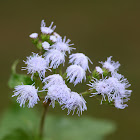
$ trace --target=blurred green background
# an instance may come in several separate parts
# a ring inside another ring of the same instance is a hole
[[[109,0],[78,0],[72,1],[60,0],[58,1],[54,0],[50,1],[46,0],[26,0],[22,1],[18,0],[0,0],[0,22],[1,40],[0,44],[1,48],[0,55],[0,67],[1,65],[0,74],[0,83],[1,87],[0,102],[0,115],[10,104],[11,91],[7,85],[11,70],[11,66],[14,61],[19,58],[21,61],[31,54],[31,52],[35,50],[28,36],[33,32],[40,32],[40,24],[42,19],[46,20],[48,26],[52,20],[57,25],[56,32],[63,36],[65,35],[71,39],[77,49],[77,52],[84,52],[95,64],[91,67],[98,65],[98,61],[105,61],[107,57],[112,55],[114,61],[118,60],[121,64],[120,70],[119,72],[127,77],[129,81],[132,85],[131,88],[133,91],[131,99],[128,103],[129,107],[123,110],[119,110],[108,105],[102,105],[95,99],[86,97],[88,111],[83,113],[83,116],[89,116],[97,118],[102,118],[115,121],[117,125],[117,131],[106,138],[108,140],[139,140],[140,124],[140,102],[139,100],[140,96],[138,86],[139,88],[140,70],[140,38],[139,40],[140,32],[140,1],[132,0],[119,0],[115,1]],[[55,114],[64,114],[66,117],[66,112],[63,112],[59,107],[49,110]],[[82,91],[86,87],[81,87],[77,85],[77,91]]]

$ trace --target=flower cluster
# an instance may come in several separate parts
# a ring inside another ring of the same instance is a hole
[[[111,60],[111,57],[110,57],[106,59],[108,60],[100,63],[104,66],[102,67],[105,68],[109,71],[107,72],[111,72],[110,75],[111,76],[106,76],[104,79],[103,74],[101,79],[97,79],[93,77],[93,78],[90,83],[91,84],[87,84],[92,88],[89,89],[93,90],[93,89],[97,91],[93,93],[90,93],[93,95],[91,96],[100,95],[101,93],[102,97],[101,104],[103,100],[104,101],[108,100],[109,102],[113,102],[116,108],[123,109],[129,105],[125,104],[124,103],[128,101],[132,91],[130,90],[125,89],[128,88],[130,85],[126,78],[125,79],[123,75],[117,73],[117,71],[120,65],[119,62],[115,62]],[[99,67],[97,68],[96,66],[97,73],[98,71],[101,75],[103,73],[102,69]]]
[[[31,74],[31,79],[34,83],[31,85],[18,85],[15,87],[14,94],[12,97],[17,96],[17,102],[21,104],[19,105],[24,107],[26,102],[28,102],[28,107],[31,108],[40,101],[40,102],[45,103],[49,101],[54,109],[56,102],[59,103],[62,109],[68,109],[68,115],[72,111],[74,115],[76,109],[79,116],[85,110],[87,110],[86,102],[82,95],[72,91],[68,86],[69,83],[73,83],[74,86],[84,81],[89,80],[89,84],[90,88],[86,93],[92,94],[89,96],[101,95],[102,97],[101,103],[103,101],[114,103],[115,107],[123,109],[128,105],[123,104],[128,101],[131,94],[131,90],[126,90],[130,85],[127,80],[122,75],[117,73],[120,63],[112,61],[110,56],[105,62],[99,62],[102,64],[102,68],[97,65],[92,73],[89,67],[89,62],[93,64],[91,60],[85,54],[81,53],[76,53],[70,54],[76,48],[70,47],[75,44],[70,44],[70,39],[66,39],[65,35],[63,39],[58,33],[54,32],[56,26],[53,26],[53,21],[49,27],[46,27],[46,23],[42,19],[41,26],[41,36],[37,33],[33,33],[29,36],[36,47],[39,51],[39,53],[34,53],[30,56],[24,62],[26,66],[21,68],[23,70],[27,70],[27,74]],[[69,65],[64,73],[62,66],[65,66],[65,60],[68,55],[69,59]],[[87,77],[87,72],[88,74],[88,79]]]
[[[82,114],[82,111],[87,110],[86,103],[86,102],[83,97],[78,94],[79,93],[73,92],[72,92],[70,88],[68,88],[63,79],[59,74],[54,74],[52,75],[51,75],[45,78],[43,82],[46,84],[44,85],[43,89],[48,89],[48,92],[46,97],[45,98],[45,102],[48,102],[46,101],[51,100],[52,107],[55,107],[55,101],[57,101],[61,106],[62,104],[62,109],[63,109],[67,108],[68,110],[68,115],[72,110],[74,114],[75,109],[77,109],[77,113],[78,115]]]

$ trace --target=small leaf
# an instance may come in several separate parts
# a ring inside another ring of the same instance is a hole
[[[18,58],[17,60],[15,60],[11,68],[13,74],[17,73],[16,72],[16,69],[17,65],[19,62]]]
[[[18,85],[21,85],[22,83],[28,85],[34,84],[32,83],[34,82],[30,80],[32,79],[28,76],[23,74],[17,74],[16,71],[16,67],[19,61],[17,59],[13,64],[11,69],[12,71],[12,73],[8,82],[8,86],[11,88],[13,88]]]
[[[13,88],[18,85],[21,85],[22,83],[26,85],[30,85],[33,84],[33,80],[32,82],[31,79],[29,76],[21,74],[12,74],[10,77],[10,78],[8,82],[8,86],[11,88]]]

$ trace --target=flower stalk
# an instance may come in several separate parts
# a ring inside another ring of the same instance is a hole
[[[49,99],[47,103],[45,101],[43,104],[44,108],[43,112],[40,123],[39,136],[41,140],[43,138],[44,128],[45,120],[46,116],[49,106],[49,105],[51,101]]]

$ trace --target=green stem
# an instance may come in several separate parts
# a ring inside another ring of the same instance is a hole
[[[44,105],[44,109],[41,120],[40,125],[40,127],[39,134],[41,140],[43,138],[44,128],[45,120],[46,114],[48,110],[49,105],[51,101],[49,99],[48,102],[43,104]]]
[[[81,93],[81,95],[85,95],[90,94],[94,92],[94,90],[86,90],[86,91]]]
[[[56,69],[53,69],[53,74],[56,74]]]
[[[63,75],[62,68],[62,66],[63,68],[62,63],[59,68],[59,73],[62,77]]]
[[[87,95],[92,93],[96,93],[95,92],[94,88],[93,90],[88,90],[84,92],[81,93],[81,95]],[[101,99],[97,97],[99,96],[101,95],[99,95],[94,97],[96,98],[96,99],[100,101]]]

